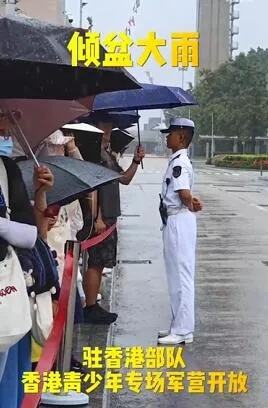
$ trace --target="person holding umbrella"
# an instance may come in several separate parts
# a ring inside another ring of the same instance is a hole
[[[117,242],[117,232],[115,228],[113,233],[101,243],[89,250],[88,270],[84,279],[84,288],[86,296],[86,308],[84,308],[84,314],[85,322],[97,324],[112,324],[117,318],[117,314],[108,312],[97,303],[97,296],[99,292],[104,268],[113,268],[116,264]],[[113,127],[113,120],[106,114],[100,114],[96,122],[96,126],[104,132],[103,134],[101,150],[101,164],[105,167],[116,171],[122,175],[119,180],[120,184],[129,185],[135,175],[140,164],[145,155],[144,150],[142,146],[138,146],[135,152],[132,163],[126,171],[120,167],[111,151],[110,144],[111,135]],[[98,200],[97,211],[95,215],[94,234],[98,235],[105,231],[107,227],[116,223],[117,219],[121,214],[120,207],[120,199],[119,184],[117,180],[99,188],[97,195]]]
[[[182,343],[190,343],[193,341],[194,323],[194,285],[195,263],[196,231],[196,212],[202,210],[202,202],[192,194],[193,182],[193,171],[191,162],[187,154],[187,150],[190,145],[194,135],[194,122],[188,119],[181,118],[171,119],[169,128],[161,131],[163,133],[167,133],[167,147],[172,150],[172,154],[169,159],[168,167],[164,177],[160,199],[160,212],[163,223],[163,234],[164,256],[169,292],[171,303],[172,319],[170,329],[159,332],[158,343],[166,345],[174,345]]]
[[[65,256],[64,249],[65,242],[68,240],[75,240],[76,233],[83,227],[83,219],[79,201],[76,200],[66,206],[59,206],[58,209],[57,215],[48,219],[49,224],[46,233],[48,242],[51,248],[57,251],[57,256],[60,281],[61,282],[63,273]],[[66,155],[83,161],[83,159],[75,143],[73,135],[64,136],[61,130],[57,130],[53,134],[49,136],[40,144],[36,154],[42,161],[42,157],[51,156],[62,156]],[[81,302],[84,306],[84,292],[82,286],[82,278],[80,272],[78,274],[78,290],[81,298]],[[82,316],[80,316],[80,321],[82,320]]]
[[[35,220],[33,212],[20,171],[17,165],[10,157],[12,153],[13,143],[10,137],[10,130],[12,125],[8,117],[4,114],[0,114],[0,192],[1,200],[0,211],[0,259],[1,265],[0,272],[3,272],[4,262],[7,256],[9,247],[30,249],[35,245],[37,234],[37,229],[35,225]],[[0,406],[5,408],[16,407],[22,398],[22,385],[19,378],[21,372],[30,370],[30,338],[27,333],[23,338],[4,352],[0,352]],[[6,320],[10,317],[7,313]],[[1,273],[0,275],[0,285],[1,283]],[[19,311],[17,311],[19,317]]]

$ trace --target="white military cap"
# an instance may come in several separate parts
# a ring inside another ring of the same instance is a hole
[[[161,130],[161,133],[168,133],[173,130],[177,128],[190,128],[194,129],[195,127],[195,125],[193,121],[189,119],[185,118],[174,118],[170,120],[170,123],[169,128]]]

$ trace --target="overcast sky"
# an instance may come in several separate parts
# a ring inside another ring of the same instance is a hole
[[[137,14],[134,14],[137,26],[132,29],[131,37],[135,40],[139,38],[143,38],[149,31],[156,31],[158,36],[168,40],[172,31],[196,31],[196,0],[140,0],[141,5]],[[247,52],[251,48],[263,47],[268,49],[268,0],[241,0],[237,8],[240,12],[240,19],[238,23],[240,29],[240,33],[238,38],[239,44],[239,51]],[[83,8],[84,22],[84,27],[87,28],[86,16],[92,16],[94,25],[92,30],[100,32],[102,36],[112,31],[120,32],[124,30],[130,17],[133,15],[133,6],[136,0],[85,0],[88,4]],[[181,86],[182,82],[181,73],[175,68],[171,68],[169,64],[161,68],[151,58],[144,67],[135,67],[130,71],[140,82],[148,82],[148,78],[144,71],[150,71],[155,83],[167,85]],[[74,17],[74,25],[78,26],[79,20],[79,0],[66,0],[66,10]],[[185,87],[188,81],[193,81],[193,70],[189,70],[185,75]],[[133,57],[140,55],[132,51]],[[167,46],[166,58],[169,50]]]

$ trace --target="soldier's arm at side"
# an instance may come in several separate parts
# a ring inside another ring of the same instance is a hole
[[[193,197],[193,201],[192,199],[193,204],[194,212],[197,212],[202,211],[203,208],[203,204],[201,200],[197,197]]]
[[[183,189],[178,191],[179,197],[181,201],[190,211],[194,211],[193,204],[193,197],[191,191],[187,189]]]
[[[180,159],[177,159],[174,163],[172,171],[172,174],[174,186],[174,191],[178,193],[180,199],[184,206],[185,206],[191,211],[193,211],[193,197],[191,192],[190,183],[190,172],[187,165],[185,165],[184,161]]]

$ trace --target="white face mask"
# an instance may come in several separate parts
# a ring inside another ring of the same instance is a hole
[[[0,156],[7,156],[7,157],[11,156],[13,149],[13,142],[11,137],[6,138],[2,136],[0,136]]]

